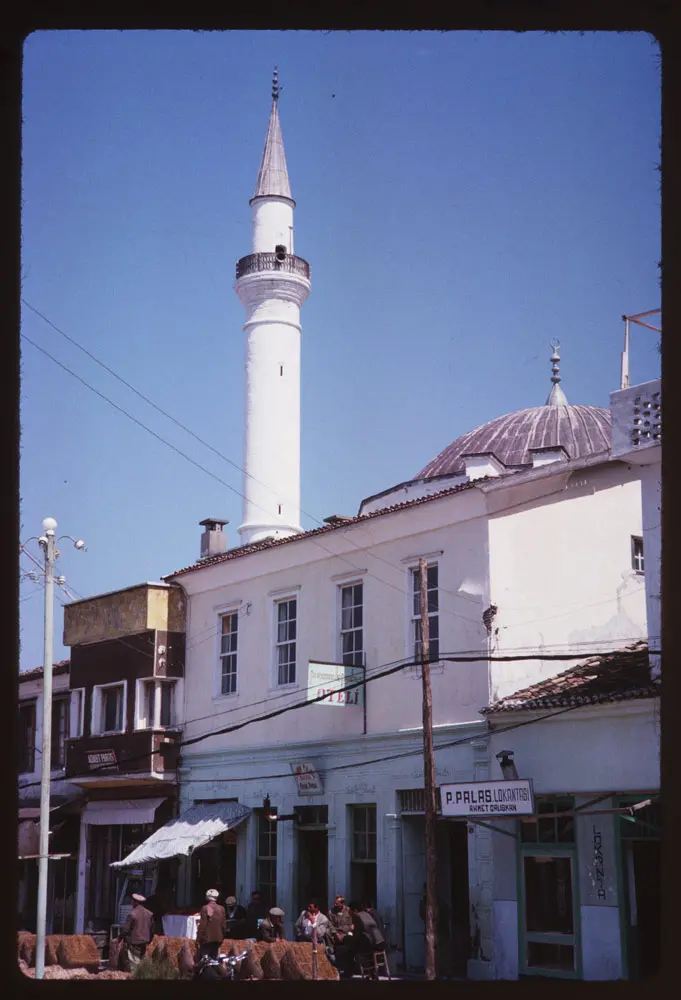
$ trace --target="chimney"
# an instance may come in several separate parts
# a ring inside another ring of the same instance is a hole
[[[227,550],[227,537],[223,530],[224,525],[228,524],[228,521],[214,518],[208,518],[198,523],[205,528],[201,538],[201,548],[200,559],[206,559],[217,555],[224,554]]]

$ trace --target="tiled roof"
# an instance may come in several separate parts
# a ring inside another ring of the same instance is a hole
[[[566,707],[660,696],[660,683],[651,680],[647,642],[638,642],[627,648],[610,654],[594,657],[557,675],[509,695],[481,710],[483,714],[522,710]]]
[[[19,682],[22,683],[25,681],[37,679],[43,676],[43,667],[41,666],[27,671],[19,672]],[[53,675],[65,674],[69,672],[70,664],[70,660],[59,661],[53,664]]]
[[[177,576],[224,562],[243,557],[255,552],[327,534],[373,518],[413,507],[464,491],[487,481],[491,477],[481,477],[475,480],[463,483],[432,494],[395,504],[361,515],[357,515],[339,523],[329,524],[297,534],[278,539],[268,539],[232,549],[222,554],[203,560],[164,576],[162,580],[170,580]]]

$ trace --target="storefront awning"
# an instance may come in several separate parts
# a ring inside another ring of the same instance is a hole
[[[164,798],[150,798],[146,799],[118,800],[97,800],[88,802],[82,816],[82,823],[90,825],[140,825],[153,823],[157,807],[166,800]]]
[[[235,802],[215,802],[195,805],[167,823],[131,852],[124,860],[111,863],[112,868],[120,868],[189,855],[196,849],[206,844],[214,838],[238,825],[251,814],[251,809]]]

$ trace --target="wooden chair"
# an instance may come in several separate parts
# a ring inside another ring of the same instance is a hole
[[[357,956],[357,960],[362,978],[365,979],[378,980],[382,970],[386,977],[391,981],[391,976],[385,951],[377,951],[369,953],[362,953]]]

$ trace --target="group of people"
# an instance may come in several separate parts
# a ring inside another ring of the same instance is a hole
[[[295,922],[295,940],[300,941],[315,941],[325,945],[327,955],[343,977],[352,975],[356,955],[386,950],[385,928],[379,915],[368,901],[346,903],[343,894],[338,894],[326,915],[316,901],[310,901]],[[278,907],[267,908],[259,892],[254,892],[247,908],[240,906],[234,896],[227,896],[224,906],[218,902],[219,894],[215,888],[206,892],[205,902],[200,912],[197,930],[198,959],[204,956],[216,958],[224,938],[252,937],[269,943],[284,940],[284,911]],[[134,968],[143,958],[154,931],[154,915],[143,895],[132,894],[133,907],[122,933],[129,967]]]

